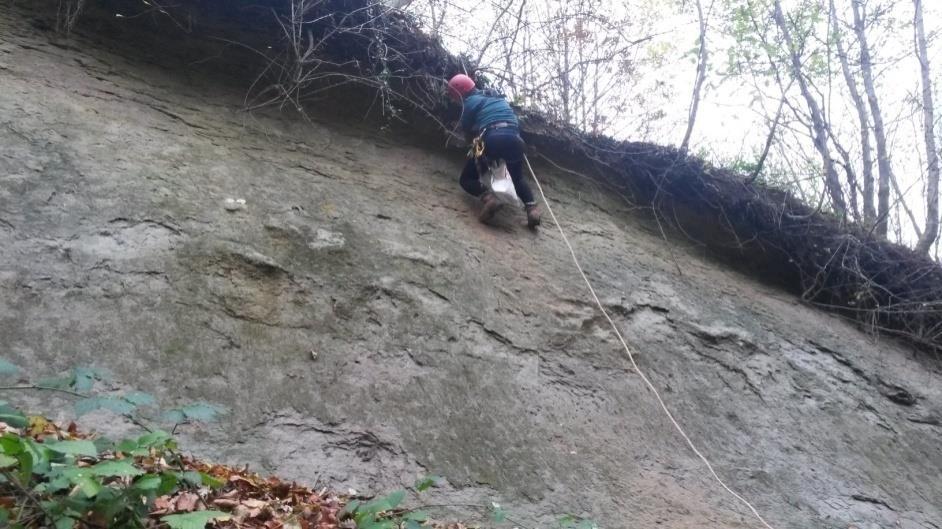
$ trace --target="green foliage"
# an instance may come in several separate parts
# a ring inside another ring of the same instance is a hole
[[[341,516],[348,516],[353,519],[358,529],[395,529],[407,521],[402,517],[390,512],[400,505],[405,497],[405,491],[400,490],[393,492],[386,496],[374,499],[367,502],[353,501],[349,502],[341,513]],[[414,522],[418,521],[410,518]]]
[[[416,481],[414,487],[417,492],[423,492],[436,485],[442,479],[438,476],[433,475],[429,475],[420,479]]]
[[[111,460],[99,463],[89,468],[89,472],[94,476],[105,477],[136,477],[144,474],[143,471],[135,467],[132,463],[127,460]]]
[[[169,410],[163,414],[162,419],[166,422],[176,424],[180,424],[195,421],[211,421],[217,419],[219,415],[225,413],[224,408],[203,402],[199,402],[180,407]]]
[[[26,389],[59,391],[77,397],[74,407],[76,415],[80,417],[98,410],[107,410],[131,419],[136,423],[150,420],[140,408],[153,407],[157,400],[150,394],[138,391],[102,394],[109,388],[103,385],[111,380],[111,375],[107,370],[87,367],[75,367],[64,376],[41,379],[34,383],[7,389]],[[225,408],[204,402],[194,402],[156,414],[164,421],[173,425],[195,422],[205,422],[212,421],[225,412]],[[0,401],[0,420],[18,428],[25,426],[25,418],[17,412],[12,413],[5,402]],[[0,375],[19,372],[19,368],[0,358]]]
[[[570,515],[565,515],[559,521],[559,525],[560,529],[599,529],[599,526],[594,521]]]
[[[55,452],[68,455],[95,457],[99,453],[93,442],[88,440],[70,440],[68,441],[63,441],[47,443],[44,444],[45,447]]]
[[[0,436],[0,496],[15,498],[15,507],[0,509],[0,527],[16,527],[42,525],[59,529],[71,529],[78,525],[117,527],[145,527],[155,499],[185,489],[199,487],[219,488],[225,483],[202,472],[184,472],[166,469],[183,467],[183,460],[176,451],[177,443],[170,434],[159,430],[150,431],[144,424],[148,421],[140,412],[140,408],[155,405],[155,398],[147,393],[135,392],[101,394],[96,392],[109,389],[102,384],[110,381],[110,374],[105,370],[90,368],[74,368],[68,375],[5,389],[53,391],[76,396],[75,411],[80,416],[95,410],[106,409],[123,416],[148,430],[144,435],[114,443],[105,439],[58,439],[54,435],[41,442],[33,438],[47,424],[42,418],[30,417],[4,401],[0,401],[0,421],[15,429]],[[171,529],[202,529],[206,523],[227,515],[217,511],[165,516],[162,520]],[[194,403],[168,411],[183,422],[212,420],[221,412],[221,408],[205,403]],[[19,373],[18,368],[0,358],[0,374]],[[144,461],[159,461],[167,463],[159,468]]]
[[[771,20],[772,4],[769,0],[724,0],[723,33],[732,38],[732,44],[726,48],[727,66],[725,74],[731,76],[758,75],[770,80],[777,75],[776,68],[784,72],[788,70],[791,51],[785,44],[779,31]],[[797,52],[801,59],[803,74],[813,78],[822,78],[829,75],[827,52],[827,46],[816,36],[823,34],[827,28],[827,12],[824,8],[824,3],[806,0],[783,4],[786,22]]]
[[[173,436],[165,431],[149,430],[139,436],[115,442],[104,439],[34,439],[30,431],[41,431],[47,423],[40,417],[29,417],[4,401],[0,401],[0,421],[23,433],[8,432],[0,437],[0,497],[14,497],[15,508],[0,507],[0,527],[20,528],[37,524],[58,529],[73,529],[77,526],[146,527],[156,498],[199,487],[221,488],[225,482],[204,472],[168,470],[174,468],[185,468]],[[139,408],[156,404],[153,396],[139,392],[106,395],[90,394],[111,378],[106,371],[77,367],[66,376],[9,389],[60,390],[78,397],[75,407],[78,416],[103,408],[135,420],[136,424],[143,425],[142,418],[135,415]],[[339,516],[355,521],[357,529],[419,529],[427,524],[430,515],[420,510],[401,508],[407,492],[400,490],[368,501],[350,501]],[[226,410],[208,403],[198,402],[171,409],[160,415],[163,420],[175,424],[212,420]],[[229,514],[219,511],[197,511],[188,513],[164,515],[159,521],[169,529],[203,529],[207,523],[228,518]],[[560,529],[599,529],[592,521],[568,516],[560,520]],[[487,513],[494,523],[509,521],[506,512],[496,503],[478,507]],[[436,486],[443,478],[430,474],[415,481],[413,489],[418,494]],[[0,372],[19,372],[14,365],[0,361]],[[145,461],[166,463],[158,467]]]
[[[91,441],[83,439],[39,442],[27,436],[8,432],[0,438],[0,494],[18,498],[28,491],[40,504],[43,509],[37,509],[34,501],[18,501],[15,509],[4,511],[3,516],[14,522],[42,517],[55,527],[72,527],[77,520],[105,521],[108,527],[143,527],[155,498],[191,486],[189,473],[150,469],[133,458],[134,453],[166,461],[172,466],[179,461],[179,455],[174,452],[175,443],[166,432],[154,432],[119,442],[110,449],[101,450]],[[163,520],[171,527],[189,528],[202,527],[208,521],[225,514],[216,512],[202,512],[197,515]],[[196,484],[202,485],[215,479],[194,471]],[[204,521],[199,526],[200,515]]]
[[[76,414],[80,417],[91,412],[101,409],[106,409],[120,415],[124,415],[132,413],[137,406],[132,402],[120,397],[106,396],[99,396],[86,398],[78,401],[74,405]]]
[[[425,526],[430,519],[428,512],[417,509],[404,509],[400,507],[405,498],[405,491],[399,490],[388,495],[363,502],[354,500],[349,502],[340,514],[341,519],[350,519],[355,522],[357,529],[419,529]],[[487,505],[462,505],[466,507],[477,507],[495,525],[507,523],[519,524],[510,518],[502,506],[494,501]],[[598,525],[591,520],[567,514],[558,520],[557,529],[599,529]],[[430,475],[417,480],[413,486],[417,495],[436,485],[443,478]]]
[[[8,403],[4,401],[0,401],[0,422],[5,423],[14,428],[22,428],[28,425],[28,419],[22,412],[8,405]]]
[[[172,529],[203,529],[208,522],[215,520],[226,519],[230,518],[228,514],[220,511],[200,511],[188,513],[164,516],[160,519]]]
[[[91,391],[97,381],[106,382],[111,379],[110,373],[106,370],[87,367],[75,367],[66,376],[49,378],[40,380],[36,385],[51,388],[72,390],[78,392],[86,392]]]
[[[123,454],[127,456],[143,456],[148,454],[153,450],[172,450],[176,448],[176,443],[168,433],[161,431],[154,431],[137,438],[124,440],[115,445],[115,451]]]
[[[16,374],[19,372],[19,368],[17,366],[2,358],[0,358],[0,376],[11,376]]]
[[[501,523],[505,521],[507,517],[506,513],[503,509],[498,503],[492,502],[490,506],[490,516],[492,520],[496,523]]]

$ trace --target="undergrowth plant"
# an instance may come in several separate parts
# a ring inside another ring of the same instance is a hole
[[[489,525],[497,526],[511,525],[517,529],[532,529],[513,518],[495,501],[485,505],[473,504],[424,505],[418,500],[419,507],[407,509],[400,508],[406,497],[406,490],[397,490],[387,495],[366,501],[350,501],[342,511],[342,515],[354,521],[358,529],[418,529],[427,525],[432,518],[427,511],[436,508],[462,508],[477,511],[486,516]],[[598,525],[591,520],[573,515],[566,515],[558,519],[554,529],[599,529]],[[421,493],[436,485],[442,478],[435,476],[427,476],[417,481],[413,488],[415,499],[420,500]]]
[[[117,442],[104,438],[84,438],[71,427],[65,431],[41,416],[31,416],[5,401],[0,402],[0,527],[22,528],[35,527],[53,527],[57,529],[123,527],[144,529],[156,498],[183,490],[220,487],[223,483],[208,474],[187,469],[172,434],[147,424],[152,418],[141,409],[154,406],[155,398],[143,392],[102,393],[94,390],[110,378],[106,371],[89,368],[75,368],[65,376],[0,387],[0,391],[50,391],[76,398],[74,406],[78,417],[101,408],[119,414],[145,430],[142,435]],[[172,430],[184,422],[213,420],[222,409],[205,403],[196,403],[169,410],[158,416],[158,421],[172,424]],[[172,529],[202,528],[209,520],[228,515],[218,510],[162,516],[161,522]],[[8,361],[0,359],[0,377],[15,375],[21,371]]]
[[[102,370],[82,367],[73,369],[65,375],[32,382],[22,379],[15,385],[0,385],[0,391],[49,391],[75,398],[74,407],[77,417],[96,410],[107,410],[125,418],[143,430],[140,435],[119,441],[84,435],[72,424],[63,429],[43,417],[28,414],[0,399],[0,528],[27,529],[51,527],[57,529],[149,528],[200,529],[217,520],[225,527],[245,527],[236,511],[204,510],[175,511],[167,508],[172,498],[202,498],[201,509],[214,506],[213,499],[223,498],[232,510],[235,489],[226,482],[233,475],[219,472],[219,466],[201,464],[180,454],[173,432],[181,424],[215,419],[223,409],[200,401],[160,412],[152,395],[135,391],[115,391],[108,389],[109,374]],[[358,529],[418,529],[431,525],[430,508],[459,507],[479,512],[494,526],[510,525],[523,529],[529,527],[510,517],[499,504],[422,505],[421,494],[437,484],[442,478],[428,475],[413,484],[411,503],[420,507],[403,508],[408,492],[402,489],[372,499],[353,499],[335,506],[331,525],[315,524],[319,527],[344,527],[351,522]],[[557,529],[598,529],[592,521],[567,515],[558,521]],[[290,507],[279,527],[305,529],[316,525],[300,523]],[[19,374],[20,369],[0,357],[0,379]],[[258,494],[234,501],[237,506],[243,501],[257,509]],[[276,479],[257,478],[259,483],[269,483],[268,492],[281,486]],[[169,432],[155,427],[154,423],[170,425]],[[298,493],[303,499],[311,495],[310,491]]]

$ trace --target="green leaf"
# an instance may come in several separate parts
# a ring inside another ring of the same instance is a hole
[[[361,506],[361,502],[358,500],[353,500],[348,502],[340,512],[340,517],[343,517],[345,515],[350,515],[357,512]]]
[[[84,440],[71,440],[69,441],[62,441],[47,443],[42,443],[48,448],[53,451],[64,454],[76,455],[83,456],[96,457],[98,453],[92,441]]]
[[[133,488],[140,491],[153,492],[160,488],[163,481],[162,476],[155,474],[147,474],[144,475],[133,483]]]
[[[71,483],[67,476],[57,470],[50,473],[49,479],[46,485],[46,491],[54,493],[67,489],[71,487]]]
[[[75,481],[75,485],[79,488],[86,497],[93,498],[101,491],[102,485],[96,480],[88,476],[84,476],[79,478]]]
[[[162,419],[164,422],[176,424],[182,423],[186,421],[186,417],[183,412],[179,409],[172,409],[167,411],[162,414]]]
[[[14,457],[8,455],[0,454],[0,468],[4,469],[10,467],[17,464],[18,460]]]
[[[141,498],[133,498],[133,496],[129,496],[126,490],[115,487],[104,487],[96,499],[96,504],[93,509],[102,519],[109,520],[114,520],[120,515],[126,519],[128,514],[136,518],[134,511],[146,511],[146,505],[142,500],[138,507],[136,504]],[[126,523],[118,525],[123,529],[140,529],[140,525],[131,525]],[[114,527],[119,524],[109,524],[109,527]],[[95,529],[93,528],[79,528],[82,529]]]
[[[141,478],[134,482],[134,488],[140,490],[157,490],[163,481],[159,474],[144,474]]]
[[[172,438],[168,433],[161,431],[155,431],[144,435],[136,439],[126,439],[117,444],[115,448],[119,452],[136,456],[145,455],[153,448],[165,448]]]
[[[14,428],[24,428],[28,426],[28,420],[25,416],[20,413],[16,412],[12,413],[6,413],[0,412],[0,421]]]
[[[170,434],[163,431],[157,430],[141,436],[137,441],[137,444],[142,447],[151,448],[159,446],[163,446],[172,438]]]
[[[391,493],[383,499],[385,504],[386,504],[386,508],[383,510],[389,510],[393,509],[403,502],[405,496],[405,491],[401,490],[398,490]]]
[[[19,478],[22,483],[28,483],[33,473],[33,456],[27,451],[25,451],[15,456],[17,460],[19,468]]]
[[[48,388],[65,389],[71,388],[74,377],[70,375],[71,376],[48,378],[39,380],[35,385]]]
[[[71,517],[67,516],[63,516],[55,520],[54,525],[56,529],[73,529],[76,520]]]
[[[421,524],[417,521],[413,520],[406,520],[404,525],[405,529],[419,529],[421,528]]]
[[[107,437],[103,436],[92,439],[99,453],[110,452],[114,452],[115,442]]]
[[[176,490],[179,480],[175,474],[169,472],[161,474],[161,482],[160,486],[156,492],[157,496],[168,494]]]
[[[217,489],[221,487],[225,484],[225,481],[215,477],[203,472],[199,472],[203,485],[211,488],[212,489]]]
[[[181,409],[182,412],[188,420],[207,421],[215,420],[219,414],[223,413],[222,408],[206,403],[201,402],[185,406]]]
[[[206,486],[212,488],[218,488],[224,485],[225,482],[210,475],[202,472],[192,471],[188,471],[186,472],[180,472],[176,473],[176,476],[179,481],[185,484],[193,487]]]
[[[144,455],[145,450],[140,446],[138,440],[130,439],[125,439],[115,444],[115,451],[125,454],[132,455]]]
[[[200,511],[183,514],[178,514],[165,516],[160,519],[172,529],[204,529],[207,523],[215,520],[228,519],[230,515],[220,511]]]
[[[417,481],[414,486],[417,492],[423,492],[428,489],[436,485],[438,481],[442,479],[438,476],[433,475],[429,475]]]
[[[199,472],[195,471],[189,471],[178,473],[179,480],[191,486],[197,487],[202,485],[203,483],[202,477]]]
[[[154,404],[155,398],[151,395],[147,393],[141,392],[132,392],[123,396],[124,399],[136,406],[148,406]]]
[[[384,520],[368,519],[357,523],[357,529],[395,529],[397,526],[393,521],[389,520]]]
[[[104,477],[133,477],[143,475],[145,472],[137,468],[128,460],[113,460],[102,462],[92,466],[87,469],[94,475]]]
[[[0,404],[0,422],[3,422],[14,428],[24,428],[28,426],[28,418],[19,410],[4,402]]]
[[[109,396],[103,397],[91,397],[77,401],[74,406],[77,415],[81,416],[99,409],[106,409],[120,415],[129,414],[136,408],[136,405],[122,398]]]
[[[404,516],[403,519],[409,521],[423,522],[428,521],[429,517],[428,513],[421,511],[411,511]]]
[[[76,390],[80,392],[87,392],[93,388],[95,381],[105,381],[110,379],[110,374],[105,370],[93,368],[80,367],[72,369],[72,380],[70,385]]]
[[[101,408],[101,397],[90,397],[75,402],[74,407],[77,416],[80,417],[97,410]]]
[[[24,443],[23,438],[12,434],[6,434],[0,437],[0,452],[10,455],[15,455],[21,453],[24,449]]]
[[[164,421],[176,424],[189,421],[201,421],[205,422],[217,420],[218,416],[226,412],[225,408],[204,402],[198,402],[196,403],[166,411],[163,415]]]
[[[491,505],[491,516],[492,520],[496,523],[503,523],[506,519],[506,514],[499,504],[492,502]]]
[[[559,526],[564,529],[598,529],[598,525],[594,522],[592,520],[579,518],[570,514],[568,514],[559,519]]]
[[[9,376],[17,374],[20,370],[20,368],[6,360],[0,357],[0,376]]]
[[[24,445],[24,451],[30,454],[32,460],[35,473],[44,475],[50,471],[50,458],[51,452],[48,447],[41,444],[30,438],[26,438]]]

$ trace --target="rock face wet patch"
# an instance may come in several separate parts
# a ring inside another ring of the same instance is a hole
[[[264,112],[245,118],[240,91],[204,73],[183,73],[137,61],[76,36],[69,46],[31,24],[28,12],[0,10],[0,339],[4,356],[35,371],[52,372],[78,365],[108,367],[118,381],[158,395],[165,404],[201,399],[230,410],[220,423],[184,430],[186,448],[207,457],[304,481],[379,492],[410,485],[419,474],[434,473],[446,478],[435,503],[499,503],[518,517],[545,526],[567,512],[591,517],[606,527],[756,527],[752,518],[718,489],[664,418],[591,304],[556,232],[529,233],[519,212],[506,212],[495,228],[482,226],[457,185],[461,157],[392,136],[369,123],[307,122]],[[777,528],[940,528],[942,487],[942,385],[938,366],[895,341],[871,338],[839,318],[803,306],[790,296],[707,260],[683,238],[666,240],[609,195],[548,167],[536,167],[608,310],[671,407],[726,480],[752,501]],[[44,411],[69,410],[57,397],[10,395]],[[93,425],[106,431],[115,418],[101,415]]]

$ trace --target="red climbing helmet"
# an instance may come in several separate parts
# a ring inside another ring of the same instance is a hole
[[[448,83],[448,90],[449,94],[452,99],[459,100],[475,89],[475,83],[469,76],[462,74],[457,74],[450,79]]]

